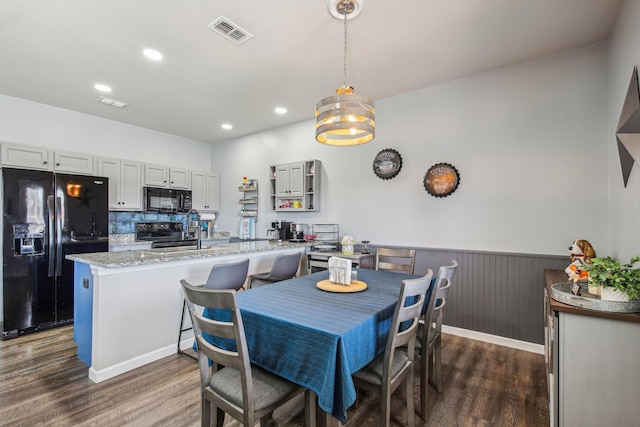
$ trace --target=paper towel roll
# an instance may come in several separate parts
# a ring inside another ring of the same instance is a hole
[[[202,221],[214,221],[216,218],[216,214],[214,213],[201,213],[200,217]]]

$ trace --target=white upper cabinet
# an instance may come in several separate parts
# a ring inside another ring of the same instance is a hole
[[[94,160],[93,156],[82,153],[59,151],[51,151],[46,148],[42,147],[12,144],[2,144],[1,160],[3,166],[7,166],[21,168],[45,170],[75,174],[94,175]],[[50,161],[53,156],[53,163]]]
[[[304,163],[297,163],[295,164],[277,166],[276,173],[276,195],[279,197],[299,197],[304,194],[304,190],[303,186],[304,182]]]
[[[321,162],[318,160],[308,160],[310,161],[271,166],[270,169],[270,200],[271,210],[280,211],[316,211],[320,210],[320,188]]]
[[[145,164],[144,169],[144,185],[154,187],[184,189],[191,190],[191,174],[190,170],[179,168],[172,168],[160,165]]]
[[[169,187],[169,168],[165,166],[145,164],[144,167],[144,186],[163,187]]]
[[[219,191],[218,174],[200,171],[193,171],[191,180],[192,190],[192,202],[194,208],[200,211],[204,211],[217,212],[219,209]]]
[[[183,189],[191,190],[191,171],[187,169],[177,168],[170,168],[169,170],[170,184],[168,185],[172,188]]]
[[[94,160],[93,156],[81,153],[64,152],[56,151],[54,154],[54,166],[53,170],[57,172],[64,172],[77,174],[94,175]]]
[[[51,169],[49,158],[49,150],[45,148],[39,147],[20,145],[16,145],[3,143],[1,149],[1,161],[3,166],[34,169],[47,170]]]
[[[139,211],[143,209],[142,190],[142,165],[139,163],[125,160],[106,158],[98,158],[97,167],[97,175],[109,178],[109,208],[112,210],[122,210]]]

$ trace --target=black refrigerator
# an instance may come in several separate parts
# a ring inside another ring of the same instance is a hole
[[[74,262],[65,259],[68,254],[108,251],[108,178],[102,177],[61,174],[44,171],[2,168],[2,183],[3,224],[2,233],[3,273],[2,292],[2,339],[14,338],[23,334],[73,323],[74,273]]]

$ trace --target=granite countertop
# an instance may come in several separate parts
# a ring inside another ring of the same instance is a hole
[[[137,241],[135,233],[128,233],[124,234],[109,234],[109,246],[127,246],[136,245],[145,246],[149,244],[149,241]],[[203,241],[208,240],[224,240],[230,238],[230,232],[226,231],[216,232],[218,231],[211,233],[211,235],[203,235],[202,238]]]
[[[258,252],[280,250],[310,246],[309,242],[293,243],[288,242],[280,243],[268,241],[255,241],[251,242],[228,243],[213,245],[209,248],[187,250],[176,248],[164,248],[118,252],[103,252],[67,255],[66,259],[99,267],[112,268],[126,267],[139,265],[196,259],[211,257],[253,253]]]

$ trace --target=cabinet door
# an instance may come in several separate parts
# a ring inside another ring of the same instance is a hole
[[[291,165],[289,168],[289,195],[291,196],[302,197],[304,194],[304,179],[305,175],[304,162],[299,164]]]
[[[164,166],[146,164],[144,167],[144,186],[163,187],[169,187],[168,178],[168,168]]]
[[[210,173],[206,177],[207,186],[206,184],[207,197],[207,210],[214,211],[219,211],[219,190],[218,175],[216,174]]]
[[[121,163],[120,196],[120,202],[119,206],[128,210],[143,210],[142,191],[142,166],[140,163],[123,160]]]
[[[169,172],[170,176],[170,180],[169,185],[172,188],[191,190],[191,174],[189,170],[176,168],[171,168]]]
[[[91,175],[94,174],[93,166],[94,166],[93,156],[81,153],[61,152],[56,151],[54,154],[54,171]]]
[[[206,181],[206,172],[194,171],[192,173],[192,207],[200,211],[206,209],[207,202]]]
[[[97,167],[97,172],[99,176],[107,177],[109,181],[108,190],[109,209],[117,209],[121,208],[119,197],[120,183],[120,171],[121,161],[116,159],[98,158]]]
[[[3,144],[1,148],[1,158],[3,166],[8,166],[44,170],[50,170],[49,159],[49,151],[45,148],[7,144]]]
[[[278,166],[276,169],[276,196],[281,197],[285,197],[289,196],[289,166]]]

